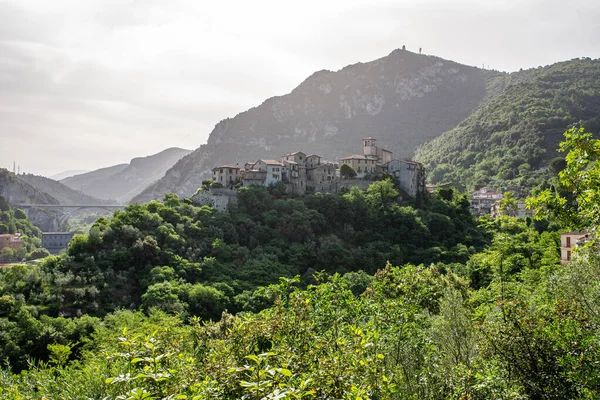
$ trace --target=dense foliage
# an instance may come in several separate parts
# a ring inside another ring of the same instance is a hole
[[[132,206],[108,219],[100,219],[87,235],[78,236],[63,257],[51,257],[38,265],[14,266],[0,273],[0,356],[9,362],[0,372],[0,398],[218,399],[592,399],[600,397],[600,291],[600,245],[592,240],[574,252],[571,264],[561,266],[554,222],[506,216],[473,220],[464,197],[451,190],[439,190],[437,197],[418,209],[397,204],[397,191],[389,181],[377,182],[364,192],[354,189],[341,196],[322,195],[286,199],[280,188],[240,190],[237,207],[221,215],[170,195],[164,201]],[[579,176],[577,166],[594,175],[596,159],[576,150],[588,146],[596,150],[597,143],[584,133],[570,131],[563,146],[570,148],[560,180],[562,193],[569,191],[565,179]],[[581,187],[569,197],[580,225],[599,200]],[[539,210],[552,210],[553,198],[541,196],[532,201]]]
[[[555,151],[564,131],[574,124],[581,125],[593,132],[600,132],[600,60],[576,59],[571,61],[514,73],[501,78],[503,89],[500,94],[491,100],[452,130],[424,145],[418,150],[416,158],[426,164],[429,170],[428,176],[431,183],[446,182],[465,186],[470,189],[488,185],[498,187],[509,185],[520,185],[531,189],[548,179],[545,170],[556,155]]]
[[[594,398],[600,394],[598,339],[600,303],[596,287],[600,281],[600,262],[595,258],[559,267],[555,253],[545,261],[538,260],[518,272],[503,269],[514,255],[509,243],[488,256],[492,271],[491,284],[474,292],[467,282],[452,272],[442,274],[439,268],[408,265],[402,268],[387,266],[365,282],[353,273],[331,276],[317,275],[317,283],[301,290],[297,280],[286,279],[264,291],[275,299],[273,306],[260,312],[234,316],[225,313],[219,322],[184,324],[181,319],[153,311],[148,316],[127,311],[107,315],[101,322],[88,317],[71,319],[67,331],[93,326],[95,331],[81,343],[65,341],[49,345],[49,363],[35,363],[16,376],[6,369],[0,373],[1,394],[8,399],[34,395],[52,398],[171,398],[208,399],[340,398],[423,399],[471,398],[534,399]],[[524,223],[503,216],[500,231],[528,230]]]
[[[41,233],[40,229],[36,227],[29,221],[25,212],[20,209],[12,209],[9,203],[4,197],[0,195],[0,234],[10,234],[21,233],[20,239],[23,241],[23,247],[18,249],[8,248],[3,248],[0,252],[0,261],[20,261],[26,258],[35,258],[47,256],[49,254],[41,248]]]

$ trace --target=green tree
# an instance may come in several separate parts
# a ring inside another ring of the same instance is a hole
[[[501,215],[516,216],[518,209],[518,205],[517,201],[514,196],[514,193],[510,192],[504,192],[503,196],[499,204],[500,205],[499,210]]]
[[[594,138],[582,128],[572,128],[564,133],[565,140],[560,143],[559,151],[567,153],[566,158],[566,166],[559,174],[559,187],[552,190],[547,188],[535,197],[527,199],[527,206],[535,210],[537,218],[553,218],[561,223],[565,228],[584,229],[591,227],[597,227],[600,223],[600,140]]]
[[[340,167],[340,176],[345,179],[350,179],[356,177],[356,171],[353,169],[351,165],[343,163]]]

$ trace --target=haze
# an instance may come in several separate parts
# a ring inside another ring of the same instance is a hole
[[[171,146],[195,149],[206,141],[215,123],[257,105],[267,98],[289,92],[317,69],[337,70],[351,63],[379,58],[404,45],[408,48],[470,65],[508,71],[545,65],[574,57],[600,57],[600,32],[595,28],[600,15],[600,8],[594,0],[553,1],[446,1],[436,0],[384,1],[239,1],[206,2],[177,0],[53,0],[0,0],[0,167],[6,167],[15,160],[25,172],[48,175],[71,169],[94,169],[128,161],[133,157],[153,154]]]

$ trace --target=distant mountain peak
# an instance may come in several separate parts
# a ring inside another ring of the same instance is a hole
[[[180,160],[163,178],[136,197],[134,201],[142,202],[161,197],[171,191],[185,196],[193,194],[204,179],[209,176],[211,168],[218,164],[254,161],[260,158],[277,158],[285,153],[300,149],[333,160],[353,153],[361,138],[367,136],[377,137],[379,142],[400,157],[412,157],[417,146],[453,128],[477,109],[487,96],[489,79],[502,74],[483,70],[434,57],[397,49],[386,56],[369,62],[352,64],[337,71],[320,70],[313,73],[288,94],[269,98],[259,105],[216,124],[205,145]]]
[[[182,157],[190,153],[190,150],[173,147],[152,155],[133,158],[129,164],[121,164],[104,168],[68,178],[61,182],[72,188],[105,200],[112,199],[121,203],[125,203],[138,194],[148,186],[160,178]]]

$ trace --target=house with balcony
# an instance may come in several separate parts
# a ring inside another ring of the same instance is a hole
[[[592,237],[589,232],[583,232],[572,231],[568,232],[561,233],[561,242],[560,246],[561,252],[561,264],[564,265],[570,263],[574,249],[578,246],[583,244]]]
[[[243,186],[259,185],[264,186],[269,186],[282,181],[282,177],[285,172],[285,166],[281,162],[274,160],[263,160],[259,160],[251,166],[244,169],[242,176]]]

